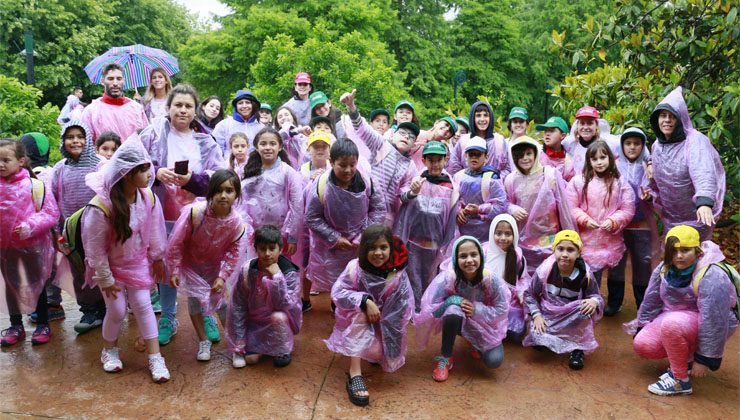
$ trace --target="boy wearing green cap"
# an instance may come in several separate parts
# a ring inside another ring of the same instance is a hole
[[[565,181],[568,182],[575,174],[572,159],[565,151],[562,146],[562,142],[569,133],[568,125],[564,119],[560,117],[550,117],[545,124],[536,125],[536,131],[544,131],[543,138],[544,144],[543,149],[544,153],[540,154],[540,163],[544,166],[549,166],[558,170]]]
[[[312,121],[318,117],[325,117],[329,119],[334,129],[334,134],[338,140],[346,137],[345,133],[345,129],[341,121],[342,117],[341,111],[332,105],[331,101],[323,91],[317,91],[312,93],[309,97]]]
[[[390,113],[385,109],[374,109],[370,114],[370,124],[375,131],[382,136],[387,132],[390,126]]]
[[[272,114],[272,107],[268,104],[262,103],[258,113],[259,118],[259,122],[263,124],[268,125],[272,124],[273,117]]]
[[[416,312],[420,310],[421,297],[437,272],[437,268],[445,254],[445,250],[455,236],[456,229],[455,218],[459,200],[459,195],[449,175],[444,169],[447,163],[448,148],[442,143],[437,141],[430,141],[425,144],[422,152],[425,169],[420,176],[415,177],[408,188],[401,196],[402,204],[398,219],[393,230],[406,244],[409,255],[407,272],[414,294]]]
[[[528,126],[529,118],[527,109],[523,107],[513,107],[510,111],[507,121],[507,127],[511,133],[508,141],[510,142],[522,136],[526,135],[526,131]]]

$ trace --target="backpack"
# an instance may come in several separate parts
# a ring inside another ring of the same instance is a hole
[[[44,182],[38,179],[34,178],[30,178],[31,182],[32,192],[32,196],[35,208],[37,212],[41,211],[44,203],[45,197],[45,186]]]
[[[728,264],[724,261],[721,261],[702,268],[692,280],[692,285],[695,295],[698,296],[699,285],[704,276],[711,265],[716,265],[726,273],[736,292],[736,303],[733,309],[733,311],[737,319],[740,320],[740,275],[733,265]]]
[[[329,178],[330,171],[325,171],[327,172],[322,173],[318,179],[317,186],[317,193],[320,203],[323,205],[326,199],[324,198],[327,185]],[[369,187],[366,182],[366,188],[365,192],[370,196],[374,193],[373,188],[373,183],[371,178],[369,181]],[[362,181],[365,181],[364,177]]]
[[[66,250],[66,255],[71,266],[79,273],[85,273],[85,252],[83,247],[81,219],[85,209],[88,207],[95,207],[101,210],[106,217],[110,217],[110,210],[102,199],[96,195],[91,201],[64,220],[62,235],[64,242],[64,247]],[[147,188],[146,190],[148,194],[152,210],[155,206],[156,202],[156,198],[151,189]]]

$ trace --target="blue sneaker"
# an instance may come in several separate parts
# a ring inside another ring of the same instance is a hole
[[[48,305],[48,321],[64,320],[66,316],[63,307],[60,305]],[[37,323],[38,314],[34,311],[30,316],[30,320],[33,324]]]
[[[207,338],[210,342],[215,343],[220,342],[220,334],[218,326],[216,319],[212,316],[204,316],[204,325]]]
[[[178,322],[176,319],[172,320],[166,317],[162,317],[159,321],[158,326],[158,338],[160,345],[164,346],[170,342],[172,338],[177,332],[178,326]]]
[[[685,381],[676,379],[671,372],[667,376],[663,375],[657,382],[648,386],[648,391],[656,395],[669,396],[675,395],[690,394],[693,392],[692,385],[690,378]]]

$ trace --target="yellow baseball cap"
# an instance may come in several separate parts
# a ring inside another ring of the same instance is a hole
[[[701,246],[700,236],[698,231],[692,227],[684,225],[680,225],[674,227],[667,232],[666,237],[666,244],[669,237],[675,237],[679,240],[675,243],[675,248],[686,247],[686,248],[699,247]]]
[[[579,235],[576,231],[572,230],[562,230],[556,234],[553,241],[552,247],[553,251],[561,241],[570,241],[580,250],[582,247],[582,243],[581,239]]]
[[[331,146],[332,142],[332,135],[323,131],[314,131],[309,135],[308,140],[307,147],[310,147],[313,143],[318,141],[322,141]]]

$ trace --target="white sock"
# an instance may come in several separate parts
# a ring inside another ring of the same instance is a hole
[[[150,360],[158,357],[161,357],[161,353],[157,352],[159,353],[151,354],[149,354],[148,357]]]

